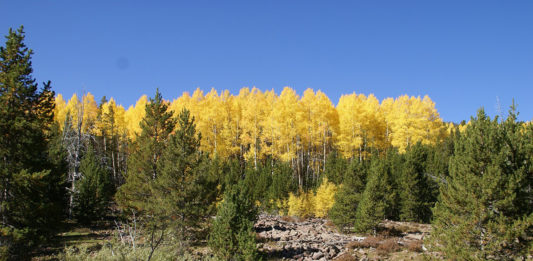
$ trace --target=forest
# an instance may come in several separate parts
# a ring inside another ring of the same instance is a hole
[[[0,55],[0,260],[32,260],[71,228],[107,227],[112,234],[94,247],[66,244],[43,260],[276,260],[266,248],[257,226],[258,219],[265,216],[291,220],[326,220],[339,235],[354,235],[376,238],[384,233],[384,222],[427,223],[431,228],[430,236],[425,237],[419,250],[425,259],[486,260],[531,259],[533,250],[533,123],[519,121],[516,105],[512,105],[507,115],[489,117],[482,108],[472,117],[460,123],[443,122],[430,97],[401,96],[379,100],[372,94],[345,94],[335,106],[324,92],[308,89],[301,96],[288,86],[279,94],[254,88],[242,88],[237,95],[213,89],[205,94],[200,88],[170,101],[155,89],[150,97],[144,96],[127,109],[117,103],[120,97],[96,99],[89,92],[66,98],[54,92],[50,80],[39,85],[34,77],[31,60],[33,51],[24,44],[25,34],[22,26],[16,30],[10,29]],[[359,260],[349,250],[335,260]]]

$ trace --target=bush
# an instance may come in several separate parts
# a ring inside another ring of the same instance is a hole
[[[422,246],[423,241],[421,240],[415,240],[417,241],[413,241],[407,244],[407,249],[412,252],[421,252],[423,251]]]
[[[256,260],[259,258],[256,247],[255,234],[253,230],[253,225],[257,215],[256,210],[254,205],[248,197],[248,188],[241,180],[237,186],[233,186],[225,192],[223,201],[218,208],[217,215],[213,223],[212,230],[209,237],[208,243],[211,248],[217,257],[223,260]]]
[[[130,246],[117,243],[106,243],[104,246],[87,244],[83,245],[69,247],[65,249],[63,253],[57,255],[57,260],[72,261],[107,261],[146,260],[152,250],[147,246],[136,247],[135,249]],[[151,261],[182,260],[194,260],[195,258],[188,253],[180,255],[178,253],[178,249],[172,245],[166,245],[161,247],[160,251],[156,251],[152,257]]]
[[[401,248],[398,242],[398,238],[389,238],[382,242],[381,242],[377,248],[378,252],[383,253],[390,253],[399,251]]]
[[[350,249],[361,248],[377,248],[380,244],[380,242],[385,238],[380,237],[368,236],[370,237],[366,237],[363,241],[354,241],[347,244],[346,247]]]

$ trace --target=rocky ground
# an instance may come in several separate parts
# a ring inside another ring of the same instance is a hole
[[[430,232],[430,226],[421,224],[401,222],[384,221],[381,225],[381,230],[376,236],[350,235],[338,233],[334,226],[329,221],[322,219],[316,219],[298,220],[285,217],[261,215],[255,226],[258,237],[260,252],[273,259],[298,260],[374,260],[391,259],[400,260],[421,258],[425,251],[422,240]]]

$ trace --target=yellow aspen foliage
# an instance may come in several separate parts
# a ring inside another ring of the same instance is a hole
[[[411,97],[404,95],[397,98],[392,105],[388,104],[389,107],[386,115],[387,127],[390,127],[390,141],[393,146],[398,148],[401,153],[405,152],[407,147],[420,141],[424,144],[431,144],[443,137],[443,125],[439,115],[435,108],[433,103],[430,98],[426,96],[422,99],[419,97]]]
[[[145,115],[145,109],[147,102],[148,104],[148,99],[146,95],[144,95],[139,98],[134,106],[130,106],[126,112],[124,116],[126,125],[128,138],[134,140],[136,136],[141,133],[141,128],[139,124]]]
[[[274,159],[279,159],[280,153],[276,150],[278,142],[278,133],[277,129],[275,116],[273,115],[275,110],[274,106],[278,98],[278,97],[273,90],[264,92],[265,112],[265,119],[261,122],[262,128],[261,149],[260,153],[262,158],[270,155]]]
[[[221,93],[222,111],[222,115],[224,116],[222,129],[221,134],[222,149],[221,156],[228,157],[233,155],[237,155],[242,156],[243,150],[241,141],[242,127],[242,107],[244,102],[240,96],[232,96],[227,89]]]
[[[308,153],[311,157],[311,168],[317,172],[319,171],[321,166],[324,166],[327,152],[327,150],[333,143],[333,136],[338,133],[339,123],[339,117],[337,111],[327,96],[323,92],[319,91],[315,92],[311,89],[307,89],[300,101],[302,108],[302,116],[300,121],[299,136],[300,136],[304,152]]]
[[[223,124],[225,117],[224,112],[222,99],[214,88],[201,99],[200,93],[197,90],[193,95],[193,100],[198,100],[198,108],[199,106],[197,117],[197,127],[201,134],[202,138],[200,149],[209,153],[213,156],[217,156],[223,153],[224,147],[222,139],[222,134]]]
[[[294,195],[293,193],[289,193],[288,206],[288,216],[295,216],[305,218],[313,216],[314,212],[314,196],[312,192],[304,192],[300,188],[299,195]]]
[[[469,120],[466,124],[460,124],[458,127],[460,132],[463,133],[471,123]]]
[[[258,162],[262,155],[260,151],[261,144],[262,127],[269,112],[269,104],[265,95],[258,89],[254,87],[250,93],[249,88],[242,88],[239,94],[239,97],[241,105],[242,113],[241,125],[242,129],[241,142],[244,149],[244,158],[248,161],[253,162],[255,168],[257,168]]]
[[[363,128],[363,142],[364,146],[368,146],[382,150],[385,150],[389,145],[386,139],[386,124],[385,117],[382,110],[380,108],[380,104],[378,99],[371,93],[364,101],[362,122]]]
[[[363,100],[367,98],[363,94],[357,95],[354,93],[349,95],[342,95],[337,106],[337,109],[339,117],[339,133],[337,137],[337,147],[346,158],[354,158],[360,150],[363,143],[363,128],[362,124],[363,106]]]
[[[291,161],[296,157],[296,153],[301,145],[297,141],[297,137],[300,132],[302,126],[301,121],[303,111],[299,102],[299,97],[293,89],[289,87],[285,87],[278,98],[274,103],[273,110],[271,113],[270,117],[273,122],[275,135],[277,139],[277,143],[275,145],[275,150],[279,155],[280,159],[283,161]]]
[[[342,96],[335,108],[324,92],[307,89],[301,97],[291,88],[285,87],[278,97],[274,90],[262,92],[256,88],[250,89],[246,87],[241,89],[238,95],[232,95],[226,90],[219,93],[214,89],[206,94],[198,87],[191,96],[187,91],[169,104],[169,108],[176,114],[186,107],[195,119],[197,130],[202,136],[200,149],[212,156],[229,157],[238,155],[256,166],[259,160],[267,158],[289,162],[295,169],[301,185],[302,175],[312,176],[315,180],[324,167],[327,154],[336,147],[345,158],[365,158],[370,151],[382,151],[391,146],[396,147],[402,152],[410,145],[420,141],[425,144],[433,143],[446,136],[451,127],[442,123],[434,103],[427,96],[423,98],[404,96],[384,99],[381,103],[374,95],[352,94]],[[89,93],[80,99],[75,94],[67,103],[59,93],[56,98],[55,120],[62,125],[65,121],[66,115],[70,115],[73,123],[81,122],[83,131],[97,131],[102,128],[102,122],[97,122],[98,108],[93,96]],[[116,115],[113,124],[121,134],[125,134],[132,140],[140,131],[139,123],[144,116],[148,98],[144,94],[134,105],[125,110],[112,99],[102,107],[104,111],[112,108]],[[465,126],[458,126],[462,131]]]
[[[95,123],[97,117],[98,111],[98,107],[94,99],[94,97],[91,93],[87,93],[87,94],[83,96],[81,102],[78,97],[75,93],[68,102],[66,108],[66,114],[70,115],[71,123],[74,126],[78,126],[75,128],[80,128],[81,132],[88,133],[93,127]]]
[[[58,123],[61,129],[63,129],[67,113],[67,104],[62,95],[58,94],[55,98],[55,99],[54,120]]]
[[[316,194],[314,198],[314,213],[315,217],[323,218],[327,216],[329,211],[332,207],[335,201],[335,195],[338,189],[336,185],[330,182],[325,178],[322,183],[317,190]]]
[[[288,215],[289,204],[288,203],[288,199],[279,199],[275,200],[275,202],[271,199],[270,203],[275,205],[274,206],[278,209],[278,215],[283,216]]]
[[[125,114],[126,113],[124,107],[116,104],[115,100],[112,97],[109,101],[101,105],[101,115],[96,124],[96,132],[99,133],[110,132],[109,135],[114,135],[127,136],[128,131],[126,123]]]

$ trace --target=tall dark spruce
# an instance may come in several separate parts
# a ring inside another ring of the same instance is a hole
[[[51,152],[50,149],[58,149],[49,146],[49,141],[54,139],[53,135],[59,133],[50,129],[53,121],[54,101],[54,93],[51,89],[50,82],[44,84],[40,91],[32,75],[33,71],[31,62],[32,50],[27,48],[24,43],[25,34],[22,25],[17,31],[10,29],[4,48],[0,46],[0,257],[15,257],[19,254],[25,253],[24,248],[32,246],[51,233],[61,214],[61,174],[57,171],[61,161],[51,158],[61,153]]]

